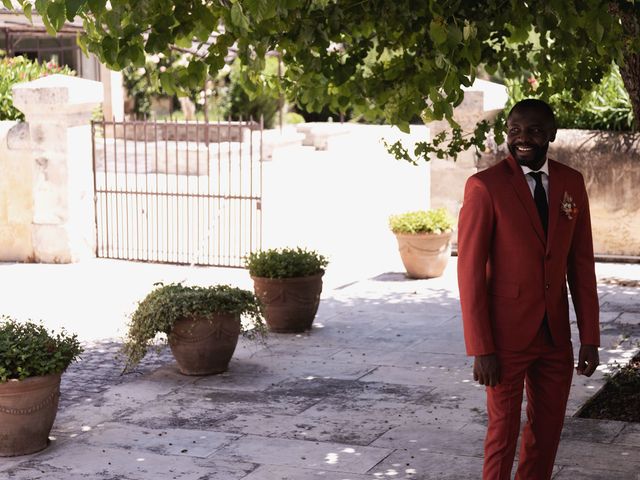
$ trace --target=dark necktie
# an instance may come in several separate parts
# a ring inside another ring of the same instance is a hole
[[[547,233],[548,223],[548,204],[546,195],[545,190],[542,184],[542,172],[529,172],[528,174],[535,180],[534,199],[543,227],[546,236]]]

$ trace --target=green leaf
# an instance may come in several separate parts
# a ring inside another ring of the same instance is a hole
[[[161,86],[164,92],[171,95],[175,93],[175,84],[174,80],[173,75],[167,72],[162,72],[159,76]]]
[[[50,22],[48,16],[46,15],[42,15],[42,20],[46,30],[50,35],[54,36],[57,34],[56,30]]]
[[[180,37],[176,38],[175,45],[182,48],[190,48],[193,46],[193,42],[191,37],[190,36],[186,36],[184,37]]]
[[[601,42],[604,34],[604,28],[600,22],[599,19],[596,19],[595,28],[596,38],[595,36],[595,41],[600,42]]]
[[[116,63],[118,55],[118,39],[108,36],[102,39],[101,45],[103,56],[107,64],[113,65]]]
[[[103,13],[106,9],[106,1],[104,0],[87,0],[87,3],[90,9],[95,15],[99,15]]]
[[[48,16],[51,26],[56,32],[60,30],[64,25],[66,18],[66,8],[65,3],[53,2],[48,5],[47,10],[46,16]]]
[[[84,6],[87,0],[66,0],[66,17],[69,22],[73,22],[76,15],[82,6]]]
[[[276,7],[276,2],[269,0],[245,0],[242,4],[246,6],[247,12],[253,16],[257,22],[259,22],[272,17],[275,15]]]
[[[466,42],[470,39],[474,39],[476,37],[477,33],[477,28],[474,24],[470,24],[467,19],[466,21],[465,19],[465,25],[463,28],[463,38]]]
[[[231,10],[231,17],[232,23],[236,26],[242,31],[251,31],[248,20],[244,13],[240,4],[238,3],[233,3]]]
[[[458,44],[462,41],[463,37],[463,33],[457,26],[453,25],[448,28],[447,39],[449,45],[454,46]]]
[[[510,24],[507,24],[506,27],[509,31],[511,35],[506,39],[510,43],[521,43],[525,42],[528,38],[529,32],[529,28],[522,26],[514,26]]]
[[[31,23],[33,22],[32,17],[32,4],[25,4],[23,8],[23,13],[24,11],[25,16]]]
[[[438,45],[445,43],[447,39],[447,30],[446,25],[439,21],[433,20],[430,23],[429,34],[433,41]]]
[[[40,15],[44,16],[46,13],[49,1],[47,0],[35,0],[35,4],[34,5],[36,9],[36,10]]]
[[[89,57],[89,52],[87,36],[78,34],[76,38],[77,42],[78,45],[85,57]]]
[[[9,10],[13,11],[14,9],[13,5],[11,0],[2,0],[3,5]]]

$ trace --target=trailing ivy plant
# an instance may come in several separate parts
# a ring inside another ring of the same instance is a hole
[[[71,363],[79,357],[83,350],[75,334],[71,335],[63,331],[57,333],[48,331],[43,325],[28,321],[22,323],[3,314],[0,318],[0,384],[13,379],[22,380],[29,377],[40,376],[64,372]]]
[[[454,226],[455,220],[444,207],[438,209],[423,211],[414,211],[390,216],[389,221],[389,226],[394,234],[414,234],[427,233],[438,234],[450,232]]]
[[[618,64],[637,119],[640,115],[640,5],[637,0],[535,0],[523,1],[403,0],[170,0],[17,0],[28,18],[35,7],[49,32],[53,34],[78,15],[82,19],[86,34],[79,37],[81,48],[94,53],[111,68],[118,70],[130,64],[143,67],[145,55],[184,49],[197,52],[187,65],[178,65],[157,74],[166,93],[202,86],[207,75],[215,76],[231,54],[241,60],[257,93],[261,85],[270,85],[287,92],[290,99],[308,111],[319,111],[326,106],[336,113],[351,109],[354,116],[362,116],[365,120],[382,118],[408,132],[411,119],[418,117],[426,122],[445,119],[453,127],[445,142],[420,142],[410,157],[427,158],[430,153],[454,155],[471,144],[480,147],[492,124],[482,123],[472,132],[463,132],[453,117],[454,108],[464,100],[463,88],[472,85],[480,68],[491,75],[498,71],[506,78],[519,78],[524,74],[535,76],[539,83],[537,95],[544,99],[566,90],[577,100],[604,76],[612,62]],[[278,51],[286,67],[282,79],[271,76],[263,69],[268,51]],[[494,128],[497,141],[502,135],[501,128]],[[12,9],[12,0],[2,0],[5,6]]]
[[[267,330],[263,319],[261,304],[252,292],[227,285],[216,285],[207,287],[187,286],[178,283],[166,284],[158,283],[155,288],[140,302],[131,317],[122,353],[126,356],[124,372],[131,371],[144,357],[153,344],[160,348],[166,343],[166,335],[170,334],[176,321],[194,316],[207,318],[211,322],[216,321],[210,314],[236,314],[244,317],[241,326],[241,333],[246,337],[252,339],[261,339]],[[160,343],[154,342],[158,334],[166,334]]]
[[[309,250],[298,247],[293,248],[269,249],[250,253],[245,260],[245,264],[248,269],[251,277],[270,278],[285,278],[304,277],[324,273],[325,269],[329,263],[326,257],[314,251]]]

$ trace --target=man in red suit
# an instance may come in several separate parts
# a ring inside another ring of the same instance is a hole
[[[488,419],[483,474],[484,480],[509,480],[520,430],[521,403],[525,384],[527,399],[527,421],[522,433],[516,480],[543,480],[550,479],[560,436],[573,372],[573,361],[567,292],[568,283],[576,313],[580,339],[577,374],[591,376],[599,363],[599,312],[588,200],[582,174],[547,157],[548,144],[556,138],[555,114],[547,104],[539,100],[527,99],[516,104],[509,113],[507,124],[507,143],[511,155],[496,165],[469,178],[467,182],[458,227],[458,277],[467,354],[475,357],[473,371],[475,380],[486,386]]]

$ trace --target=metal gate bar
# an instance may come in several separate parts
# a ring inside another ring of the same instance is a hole
[[[237,267],[245,266],[242,258],[262,245],[262,122],[240,121],[214,122],[92,121],[96,232],[96,257],[167,263]]]

